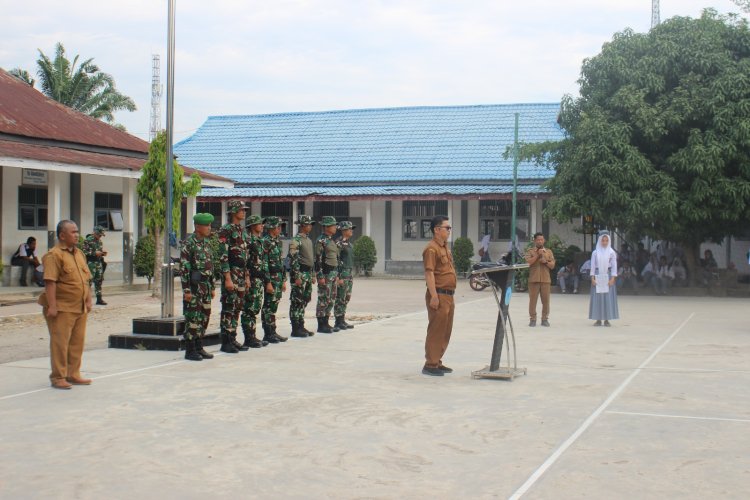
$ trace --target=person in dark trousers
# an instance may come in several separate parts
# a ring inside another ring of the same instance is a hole
[[[37,241],[35,237],[29,237],[26,242],[21,244],[11,258],[11,265],[21,267],[20,286],[28,286],[27,279],[28,272],[31,268],[33,281],[39,286],[44,286],[44,281],[40,272],[35,271],[40,264],[36,250]]]

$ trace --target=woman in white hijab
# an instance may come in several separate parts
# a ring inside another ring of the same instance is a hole
[[[611,248],[609,231],[600,231],[596,248],[592,253],[591,264],[591,289],[589,315],[589,319],[596,320],[593,326],[601,326],[603,321],[604,326],[611,326],[609,320],[619,319],[616,288],[617,266],[617,259],[616,252]]]

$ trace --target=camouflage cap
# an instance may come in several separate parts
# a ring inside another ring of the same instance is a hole
[[[230,214],[236,213],[240,211],[240,210],[244,210],[247,208],[246,207],[244,202],[239,200],[232,200],[227,203],[227,212]]]
[[[279,217],[275,216],[270,216],[265,218],[265,227],[268,229],[272,229],[277,227],[280,226],[286,225],[286,222],[282,221]]]
[[[246,222],[246,226],[251,226],[264,223],[265,219],[260,216],[261,215],[254,214],[247,217]]]
[[[194,225],[210,225],[214,220],[214,216],[209,213],[196,213],[193,217]]]
[[[351,229],[355,229],[356,227],[357,226],[353,225],[351,221],[343,221],[338,224],[339,229],[344,230]]]
[[[93,229],[93,233],[103,235],[105,234],[105,229],[104,227],[100,225],[96,225]]]
[[[336,219],[332,216],[324,216],[321,221],[321,226],[329,226],[336,225],[337,223]]]
[[[305,215],[299,215],[296,224],[301,225],[313,225],[316,223],[312,218],[311,216]]]

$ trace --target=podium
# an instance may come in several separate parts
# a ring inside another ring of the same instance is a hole
[[[511,300],[515,271],[519,269],[529,268],[528,264],[522,264],[504,265],[496,263],[480,263],[473,266],[472,275],[483,275],[490,281],[492,291],[498,307],[498,312],[493,346],[490,364],[483,369],[472,372],[472,378],[477,379],[482,378],[512,380],[518,376],[527,374],[526,367],[518,368],[517,363],[516,342],[509,313],[509,304]],[[504,346],[506,351],[506,363],[501,367],[501,358]]]

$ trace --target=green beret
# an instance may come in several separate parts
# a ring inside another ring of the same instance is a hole
[[[196,213],[193,217],[194,225],[210,225],[214,220],[214,216],[209,213]]]

